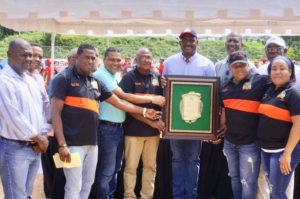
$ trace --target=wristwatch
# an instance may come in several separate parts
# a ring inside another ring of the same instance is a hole
[[[58,148],[62,148],[67,147],[69,146],[65,143],[58,146],[60,147]]]

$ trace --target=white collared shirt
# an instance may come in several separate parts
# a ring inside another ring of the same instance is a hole
[[[38,86],[34,79],[25,73],[21,75],[17,74],[9,65],[6,65],[0,74],[0,135],[4,137],[9,139],[20,140],[29,140],[39,134],[46,132],[49,128],[43,113],[43,108],[42,97]]]

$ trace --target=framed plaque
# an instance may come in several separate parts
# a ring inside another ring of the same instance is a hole
[[[166,125],[166,129],[163,133],[163,138],[176,139],[215,139],[217,134],[217,129],[219,118],[219,77],[204,77],[182,76],[166,76],[167,82],[165,91],[166,103],[164,110],[164,117]]]

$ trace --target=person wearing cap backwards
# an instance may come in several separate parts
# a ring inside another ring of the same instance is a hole
[[[220,129],[225,132],[224,147],[223,152],[227,159],[229,174],[231,178],[231,183],[234,199],[253,199],[256,197],[257,189],[257,181],[260,164],[260,150],[258,144],[256,135],[258,120],[258,107],[263,96],[268,86],[269,79],[267,75],[251,74],[248,60],[246,54],[241,51],[235,51],[229,55],[228,62],[232,76],[232,78],[221,88],[222,106],[222,113],[220,123]]]
[[[300,161],[300,91],[292,84],[295,80],[295,67],[292,61],[288,58],[284,56],[278,56],[273,58],[268,69],[268,73],[272,82],[272,84],[266,93],[259,107],[260,118],[257,133],[259,140],[261,149],[262,165],[268,179],[268,183],[270,188],[270,198],[282,199],[293,198],[287,196],[286,191],[293,172]]]
[[[177,140],[170,140],[170,144],[172,153],[172,179],[173,197],[174,199],[191,198],[198,198],[197,192],[200,163],[201,141],[197,140]],[[179,35],[179,42],[182,52],[179,53],[167,58],[163,72],[164,76],[172,75],[195,76],[215,76],[214,64],[207,58],[197,53],[196,51],[198,43],[197,33],[192,29],[186,29]],[[162,78],[163,85],[166,85],[166,80]]]
[[[280,55],[283,56],[287,53],[287,48],[285,42],[281,37],[275,36],[271,36],[266,42],[265,47],[265,51],[268,61],[258,68],[257,72],[260,74],[264,75],[268,75],[268,67],[270,63],[275,57]],[[259,189],[257,198],[260,199],[269,199],[269,193],[270,191],[268,187],[266,178],[262,169],[263,168],[261,168],[258,181]],[[292,176],[292,180],[291,180],[287,190],[287,195],[288,193],[289,198],[293,198],[294,183],[294,179]],[[295,67],[295,72],[296,80],[295,85],[299,90],[300,88],[300,69],[299,67]]]

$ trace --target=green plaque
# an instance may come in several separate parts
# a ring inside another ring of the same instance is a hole
[[[218,118],[219,116],[218,111],[219,105],[218,101],[219,97],[219,77],[193,77],[171,76],[167,76],[167,82],[166,91],[165,93],[167,101],[164,112],[164,114],[166,125],[166,129],[163,134],[163,138],[192,139],[215,139]]]

